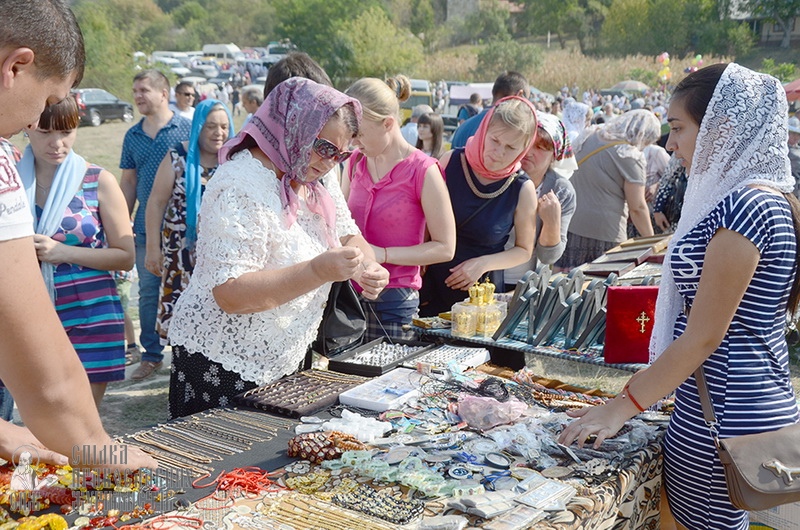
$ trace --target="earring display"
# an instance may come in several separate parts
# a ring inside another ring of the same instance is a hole
[[[403,366],[410,368],[414,368],[421,367],[426,365],[432,369],[441,369],[449,365],[454,364],[462,370],[476,367],[490,360],[490,353],[486,348],[478,347],[469,347],[450,345],[440,345],[429,351],[422,353],[404,361]]]
[[[371,377],[378,376],[390,371],[411,357],[416,356],[433,348],[432,344],[422,342],[399,340],[388,341],[385,337],[370,342],[351,351],[338,356],[329,360],[328,369],[337,372]]]

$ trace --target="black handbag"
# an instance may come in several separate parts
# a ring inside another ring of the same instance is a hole
[[[350,281],[333,282],[323,313],[322,321],[318,329],[317,338],[312,344],[313,350],[327,357],[335,356],[362,343],[366,329],[366,318],[358,296]]]
[[[366,318],[357,293],[350,281],[333,282],[323,313],[323,317],[315,341],[311,344],[311,349],[327,357],[335,356],[362,343],[366,329]],[[364,155],[360,153],[350,162],[351,166],[350,178],[352,181],[352,169],[356,163]],[[310,368],[311,364],[309,355],[307,357],[304,368]]]

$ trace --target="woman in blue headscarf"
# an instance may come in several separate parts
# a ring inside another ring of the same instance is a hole
[[[208,181],[213,176],[218,164],[218,152],[226,141],[234,136],[234,128],[231,113],[227,106],[215,99],[206,99],[196,107],[189,141],[177,144],[167,153],[158,170],[152,190],[147,203],[146,218],[147,244],[145,266],[151,272],[162,277],[157,327],[162,343],[166,344],[168,325],[175,304],[188,283],[195,266],[195,246],[201,197]]]

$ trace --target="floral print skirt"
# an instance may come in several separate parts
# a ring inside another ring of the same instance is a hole
[[[235,372],[227,370],[219,363],[210,360],[202,354],[189,352],[183,346],[173,346],[169,394],[169,414],[171,419],[186,416],[217,407],[233,406],[233,400],[234,396],[257,387],[255,383],[242,380],[240,376]]]

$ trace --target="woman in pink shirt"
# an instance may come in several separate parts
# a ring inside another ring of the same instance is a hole
[[[368,324],[366,339],[371,340],[385,335],[393,338],[410,338],[410,333],[401,328],[416,316],[419,304],[419,292],[422,282],[420,271],[422,266],[449,261],[453,257],[455,249],[455,223],[447,189],[437,161],[408,143],[400,132],[399,103],[410,96],[410,82],[405,76],[397,76],[385,82],[375,78],[362,78],[345,92],[361,102],[363,111],[362,127],[354,143],[358,148],[345,167],[342,188],[353,216],[364,237],[372,246],[378,259],[390,272],[390,282],[376,300],[362,300]]]

